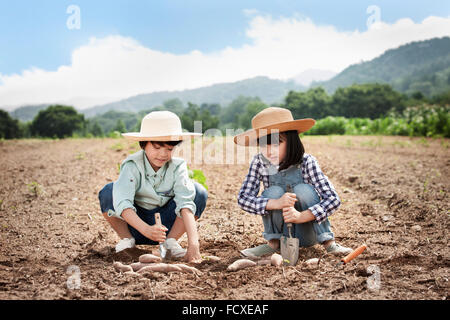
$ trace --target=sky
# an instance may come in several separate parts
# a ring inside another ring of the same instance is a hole
[[[374,1],[357,0],[352,1],[246,0],[152,0],[97,0],[93,1],[77,0],[17,0],[13,1],[0,1],[0,108],[9,110],[22,105],[48,103],[67,103],[81,109],[118,100],[142,93],[190,89],[218,83],[231,82],[261,75],[276,79],[287,80],[309,70],[324,70],[338,73],[352,64],[373,59],[387,50],[411,42],[446,36],[450,36],[450,1]]]

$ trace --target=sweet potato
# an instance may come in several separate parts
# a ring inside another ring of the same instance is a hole
[[[282,265],[283,263],[283,259],[281,255],[276,253],[274,253],[271,257],[271,265],[278,267]]]
[[[169,272],[182,272],[182,269],[176,265],[172,264],[160,263],[154,263],[148,265],[141,268],[137,273],[142,273],[147,271],[158,272],[168,273]]]
[[[175,266],[177,266],[181,268],[183,272],[190,273],[194,273],[196,275],[201,275],[202,273],[201,271],[194,267],[183,264],[175,264]]]
[[[202,256],[203,260],[209,261],[213,261],[216,262],[221,260],[220,257],[214,256],[203,256],[203,258]]]
[[[142,275],[136,272],[132,271],[128,271],[123,273],[126,275],[137,276],[142,276]]]
[[[162,261],[161,257],[155,256],[157,255],[149,254],[144,254],[139,257],[139,262],[144,263],[153,263]]]
[[[257,263],[248,259],[240,259],[238,260],[237,260],[227,267],[227,270],[230,271],[235,271],[249,267],[256,266],[257,264]]]
[[[132,266],[133,271],[137,272],[138,271],[142,268],[146,266],[153,264],[151,263],[147,263],[138,262],[130,264],[131,268]]]
[[[256,261],[257,265],[271,265],[271,260],[269,259],[260,259],[262,260],[258,260]]]
[[[314,268],[318,267],[319,261],[319,259],[317,258],[313,258],[308,260],[307,259],[306,263],[309,268]]]
[[[124,272],[133,271],[132,267],[129,265],[125,265],[118,261],[117,261],[113,263],[113,265],[116,271],[120,272]]]

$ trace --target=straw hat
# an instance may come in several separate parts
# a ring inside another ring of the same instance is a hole
[[[252,129],[245,132],[234,137],[234,142],[239,145],[247,146],[256,144],[258,138],[273,133],[279,133],[287,131],[295,130],[299,133],[305,132],[315,125],[315,119],[304,119],[294,120],[291,111],[285,108],[273,107],[269,107],[255,115],[252,120]]]
[[[203,135],[200,133],[183,132],[181,122],[179,118],[175,113],[168,111],[153,111],[148,114],[142,119],[140,132],[135,132],[123,133],[122,135],[126,138],[137,141],[176,141],[189,139],[189,138]]]

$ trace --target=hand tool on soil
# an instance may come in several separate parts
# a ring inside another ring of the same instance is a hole
[[[338,266],[340,266],[349,262],[355,258],[363,252],[367,247],[364,243],[363,245],[354,250],[342,259],[341,260],[337,265]]]
[[[292,230],[293,226],[291,222],[286,224],[288,231],[290,237],[281,236],[280,241],[280,248],[281,254],[283,258],[284,264],[292,266],[296,265],[299,255],[299,239],[295,237],[292,237]],[[293,191],[291,186],[287,184],[286,192],[292,193]]]
[[[160,243],[159,246],[160,251],[160,255],[162,259],[167,259],[169,258],[168,255],[166,248],[163,245],[163,243]],[[162,224],[160,214],[158,211],[156,214],[155,212],[155,224],[159,226],[163,225]]]

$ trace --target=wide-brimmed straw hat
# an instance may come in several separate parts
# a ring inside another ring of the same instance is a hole
[[[202,135],[201,133],[183,132],[181,122],[179,118],[175,113],[168,111],[153,111],[148,114],[142,119],[141,124],[140,132],[135,132],[123,133],[122,135],[126,138],[137,141],[179,141]]]
[[[269,107],[255,115],[252,120],[252,129],[245,132],[234,137],[234,142],[239,145],[246,146],[257,144],[257,139],[263,136],[274,133],[279,133],[287,131],[295,130],[299,133],[305,132],[315,125],[315,120],[311,118],[294,120],[291,111],[285,108],[273,107]]]

